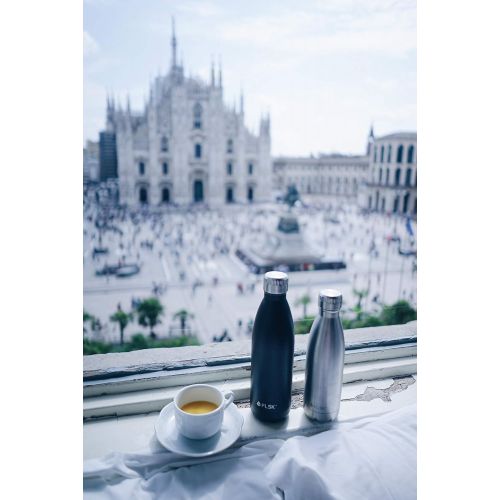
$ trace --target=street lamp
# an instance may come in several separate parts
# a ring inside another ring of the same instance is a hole
[[[405,257],[404,255],[400,255],[401,261],[400,278],[399,282],[398,295],[398,301],[401,300],[401,294],[403,277],[404,269]],[[397,192],[397,196],[399,196],[401,200],[405,200],[404,199],[409,190],[405,189],[398,189]],[[404,207],[402,204],[401,209],[402,215],[405,215],[404,211]],[[399,249],[401,249],[401,238],[399,241]]]
[[[382,302],[384,305],[385,301],[385,293],[387,277],[388,267],[389,249],[391,238],[390,236],[386,236],[387,247],[386,248],[386,254],[384,268],[384,279],[382,293]]]

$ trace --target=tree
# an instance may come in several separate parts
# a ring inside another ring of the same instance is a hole
[[[402,324],[406,323],[410,321],[416,320],[417,316],[416,310],[412,308],[410,304],[407,301],[401,300],[390,306],[384,306],[380,316],[381,321],[386,325]]]
[[[84,310],[83,311],[83,334],[87,333],[87,330],[85,326],[86,323],[90,323],[91,330],[94,330],[95,322],[96,324],[96,317]]]
[[[124,312],[120,307],[114,314],[109,317],[112,322],[118,323],[120,331],[120,344],[123,345],[124,341],[124,333],[125,329],[129,323],[133,318],[133,314]]]
[[[151,297],[141,301],[137,308],[138,321],[140,325],[150,328],[150,336],[154,338],[155,336],[153,329],[157,324],[161,323],[159,318],[164,312],[164,308],[157,298]]]
[[[357,307],[359,309],[361,309],[361,303],[364,297],[365,298],[368,294],[369,290],[367,289],[363,290],[359,290],[353,289],[353,294],[358,298]]]
[[[137,333],[132,336],[131,341],[127,346],[127,350],[137,350],[146,349],[150,347],[148,341],[148,340],[144,335],[140,333]]]
[[[113,345],[101,341],[95,340],[90,340],[84,337],[83,342],[83,355],[100,354],[105,354],[111,351]]]
[[[118,352],[126,352],[151,348],[167,348],[187,346],[200,345],[198,339],[194,336],[182,336],[166,339],[151,339],[145,336],[141,333],[132,334],[130,341],[126,342],[122,345],[87,339],[83,339],[83,355],[104,354]]]
[[[178,311],[173,315],[173,319],[179,319],[180,323],[180,326],[182,335],[186,334],[185,333],[187,321],[189,319],[195,318],[193,317],[195,316],[188,311],[184,309],[182,309]]]
[[[315,318],[310,316],[311,317],[306,317],[302,319],[296,320],[294,323],[294,333],[297,334],[306,334],[310,333],[311,328]]]
[[[302,305],[303,307],[303,317],[306,318],[307,314],[307,307],[311,302],[311,298],[309,294],[305,292],[305,294],[297,299],[295,303],[296,306]]]

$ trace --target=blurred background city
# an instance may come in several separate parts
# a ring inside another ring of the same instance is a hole
[[[84,354],[231,341],[251,337],[253,319],[262,296],[262,273],[275,268],[289,273],[289,298],[297,334],[307,333],[317,310],[317,294],[323,288],[339,288],[344,295],[343,316],[344,329],[400,323],[416,319],[417,219],[416,52],[416,3],[412,1],[333,1],[256,3],[248,13],[230,2],[113,2],[84,3],[84,112],[83,191]]]

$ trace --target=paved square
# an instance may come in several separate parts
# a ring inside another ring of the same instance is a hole
[[[260,206],[229,206],[219,210],[199,209],[170,209],[161,214],[136,216],[114,214],[107,222],[114,230],[98,230],[96,226],[97,208],[88,204],[84,212],[84,309],[100,319],[102,330],[97,336],[108,341],[118,341],[119,335],[118,326],[108,320],[119,304],[125,312],[132,309],[132,300],[153,296],[153,287],[160,286],[158,297],[166,309],[162,322],[155,330],[160,337],[177,334],[179,330],[178,320],[172,318],[179,309],[186,309],[195,316],[188,323],[203,344],[226,331],[233,340],[250,334],[248,326],[253,319],[262,297],[262,276],[252,275],[234,253],[236,249],[261,236],[264,231],[273,231],[284,208],[276,205]],[[343,311],[347,311],[356,304],[353,289],[367,288],[370,282],[369,296],[362,303],[366,310],[378,311],[380,302],[390,304],[401,298],[416,304],[416,258],[399,255],[397,241],[387,243],[387,236],[397,234],[402,240],[402,247],[406,244],[408,233],[405,219],[378,214],[362,215],[354,206],[338,212],[310,207],[297,210],[301,227],[309,241],[325,251],[325,258],[343,259],[347,265],[346,270],[328,271],[290,272],[288,299],[295,319],[300,319],[303,313],[302,306],[295,306],[296,299],[307,292],[313,298],[307,312],[313,315],[316,311],[316,297],[321,288],[332,287],[340,289],[344,295]],[[96,276],[97,269],[120,262],[139,262],[142,269],[132,277]],[[126,328],[125,339],[138,332],[148,332],[134,321]],[[93,257],[93,249],[98,246],[107,247],[110,253]],[[416,224],[412,221],[412,229],[416,235]]]

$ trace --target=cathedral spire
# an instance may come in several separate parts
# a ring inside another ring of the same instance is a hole
[[[373,122],[372,122],[370,127],[369,138],[370,139],[374,139],[374,131]]]
[[[270,111],[268,108],[267,113],[265,112],[261,114],[260,123],[260,128],[259,135],[262,136],[269,136],[270,134]]]
[[[172,15],[172,25],[171,46],[171,63],[172,67],[176,67],[177,65],[177,42],[175,34],[175,19]]]
[[[107,92],[106,97],[106,129],[109,130],[111,129],[112,123],[113,114],[111,97],[110,96],[109,92]]]
[[[215,66],[213,57],[212,55],[211,64],[211,70],[210,74],[211,76],[210,80],[211,82],[211,86],[214,87],[215,85]]]
[[[240,114],[244,114],[244,96],[243,91],[244,90],[240,89]]]
[[[372,150],[372,146],[375,140],[373,123],[372,121],[370,128],[370,130],[367,143],[366,151],[366,155],[370,155]]]
[[[219,88],[222,88],[222,64],[220,56],[219,57],[219,69],[218,80],[218,84]]]

